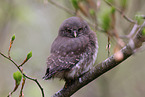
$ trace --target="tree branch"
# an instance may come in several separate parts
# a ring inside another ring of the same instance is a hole
[[[82,76],[79,80],[75,80],[72,84],[67,86],[68,87],[64,87],[59,91],[52,96],[53,97],[69,97],[81,88],[89,83],[103,74],[113,68],[118,65],[122,62],[124,61],[133,54],[134,54],[136,49],[140,47],[141,47],[142,43],[145,42],[145,35],[142,34],[142,30],[145,26],[145,21],[140,27],[136,33],[138,33],[134,36],[133,41],[134,42],[129,42],[125,47],[121,49],[121,51],[123,55],[124,56],[122,60],[116,61],[114,57],[114,56],[116,53],[110,57],[108,58],[104,61],[98,64],[94,67],[95,68],[91,70]],[[65,85],[67,84],[66,82]]]

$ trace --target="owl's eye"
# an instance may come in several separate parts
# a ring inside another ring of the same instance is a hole
[[[78,32],[80,32],[84,29],[80,28],[79,27]]]
[[[69,29],[67,29],[66,32],[71,33],[71,30]]]

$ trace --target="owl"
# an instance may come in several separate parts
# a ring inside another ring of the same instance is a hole
[[[58,35],[54,41],[51,46],[51,51],[50,55],[47,60],[47,68],[45,76],[43,77],[45,80],[53,78],[59,78],[65,80],[65,81],[77,79],[87,72],[92,68],[97,56],[98,48],[98,43],[97,38],[95,32],[92,31],[89,26],[85,21],[78,17],[71,17],[67,19],[61,24],[61,25],[58,32]]]

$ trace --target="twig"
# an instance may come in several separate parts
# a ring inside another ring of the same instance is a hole
[[[26,79],[23,75],[23,79],[21,88],[19,97],[22,97],[23,93],[23,89],[25,84]],[[21,69],[22,71],[23,73],[23,68]]]
[[[59,8],[62,9],[68,13],[72,15],[76,15],[74,11],[71,10],[66,8],[59,4],[55,2],[53,1],[55,0],[49,0],[47,1]]]
[[[108,58],[110,55],[110,44],[111,46],[110,41],[110,36],[108,34],[108,42],[107,46],[108,54]]]
[[[18,66],[16,62],[13,61],[13,60],[6,56],[2,53],[0,51],[0,55],[1,55],[5,58],[12,62],[18,69],[23,75],[24,76],[28,79],[34,81],[39,87],[41,91],[42,95],[42,97],[44,97],[44,92],[42,87],[38,81],[37,80],[37,79],[32,78],[23,73],[19,66]]]
[[[25,82],[26,79],[24,77],[23,80],[21,88],[19,97],[22,97],[23,93],[23,90]]]
[[[124,13],[125,12],[123,12],[118,8],[117,8],[109,2],[106,0],[104,0],[108,5],[115,8],[126,20],[132,23],[136,24],[136,21],[133,20],[127,17]]]
[[[118,36],[121,38],[133,39],[132,38],[133,36],[136,32],[139,27],[137,24],[134,24],[134,25],[131,31],[128,35],[124,35]]]
[[[129,38],[131,38],[135,33],[138,27],[138,25],[136,23],[133,28],[129,34],[126,36]]]
[[[11,60],[10,53],[13,42],[11,39],[8,52],[8,58],[10,58]]]

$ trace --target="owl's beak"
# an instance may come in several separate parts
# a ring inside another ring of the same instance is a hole
[[[77,36],[77,32],[75,31],[73,31],[74,35],[75,38]]]

